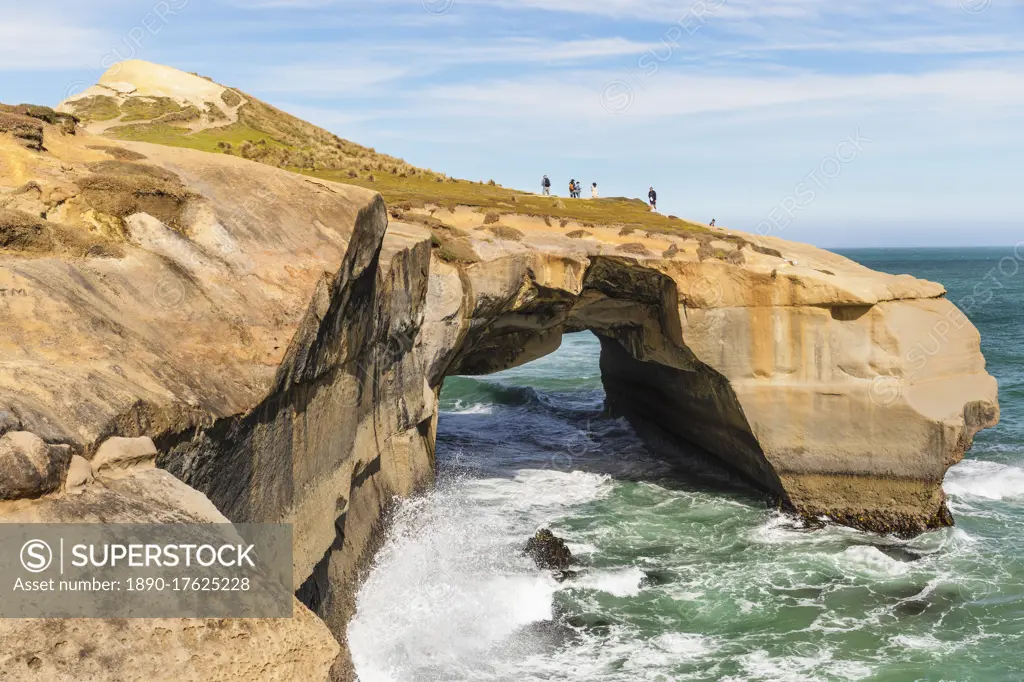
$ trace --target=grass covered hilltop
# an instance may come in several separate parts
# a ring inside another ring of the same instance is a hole
[[[219,85],[206,78],[147,62],[125,61],[102,76],[98,84],[64,102],[58,110],[76,115],[89,131],[120,140],[149,142],[233,155],[312,176],[378,190],[392,209],[406,211],[431,205],[443,208],[466,206],[497,214],[512,213],[546,217],[550,222],[613,225],[624,230],[674,234],[711,234],[706,226],[649,211],[647,204],[639,199],[612,198],[589,200],[546,197],[505,188],[492,182],[473,182],[411,165],[403,160],[352,142],[292,116],[245,93]]]

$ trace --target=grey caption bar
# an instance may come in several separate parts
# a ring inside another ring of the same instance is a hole
[[[292,530],[290,525],[249,524],[0,524],[0,618],[286,618],[292,616]]]

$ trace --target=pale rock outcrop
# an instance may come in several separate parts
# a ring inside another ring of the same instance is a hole
[[[127,469],[155,467],[157,450],[151,438],[144,436],[134,438],[113,437],[106,440],[101,444],[93,456],[91,464],[94,475],[100,476]]]
[[[79,493],[85,490],[85,486],[94,481],[94,476],[91,463],[84,458],[78,455],[73,455],[71,459],[66,480],[65,479],[64,489],[66,493]]]
[[[292,619],[259,618],[255,619],[0,619],[0,679],[13,682],[43,680],[58,682],[150,682],[201,682],[251,680],[289,682],[293,680],[325,680],[340,648],[325,624],[298,601],[294,602]],[[7,523],[228,523],[207,498],[163,470],[138,470],[116,479],[84,483],[75,495],[0,503],[0,519]]]

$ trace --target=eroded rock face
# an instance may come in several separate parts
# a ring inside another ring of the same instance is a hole
[[[0,500],[13,500],[23,498],[36,498],[60,489],[66,477],[71,457],[70,447],[63,445],[49,445],[33,433],[25,432],[9,432],[0,437]]]
[[[151,481],[129,500],[117,499],[132,521],[152,520],[155,506],[167,522],[192,518],[175,512],[186,500],[161,496],[161,481],[172,481],[233,521],[293,523],[295,590],[323,575],[326,588],[311,605],[322,620],[304,610],[303,622],[329,623],[342,640],[359,569],[370,555],[386,506],[432,481],[435,396],[413,343],[421,320],[431,255],[429,233],[413,228],[387,236],[385,206],[373,192],[319,181],[229,157],[140,145],[115,172],[175,179],[174,208],[136,204],[129,215],[103,214],[96,206],[131,207],[137,182],[92,179],[115,147],[80,132],[74,138],[46,129],[46,153],[30,151],[0,134],[0,199],[48,215],[64,232],[96,234],[117,246],[119,255],[8,250],[1,253],[0,350],[12,372],[0,372],[0,406],[5,430],[16,429],[80,459],[69,489],[59,498],[63,512],[37,511],[34,520],[112,521],[93,500],[97,490]],[[210,641],[223,658],[251,658],[253,668],[226,666],[224,678],[199,673],[175,679],[264,679],[251,670],[282,670],[280,679],[326,679],[317,671],[317,646],[308,668],[287,668],[304,661],[301,629],[291,649],[263,645],[239,622],[233,636]],[[122,649],[128,669],[151,670],[140,661],[155,649],[154,640],[166,626],[139,621]],[[62,477],[52,487],[33,484],[32,496],[60,492]],[[333,649],[336,679],[346,676],[346,660]],[[169,628],[187,638],[202,632],[187,623]],[[0,520],[29,520],[9,508],[0,508]],[[267,637],[289,639],[287,622]],[[107,195],[91,196],[83,187],[103,187]],[[38,635],[37,625],[25,622],[17,626]]]
[[[10,681],[105,682],[110,680],[179,682],[186,679],[193,682],[249,680],[325,680],[340,648],[325,624],[298,601],[294,602],[292,619],[0,619],[0,677]],[[163,470],[137,470],[117,478],[82,482],[73,495],[0,503],[0,519],[5,523],[225,523],[227,519],[202,495]]]

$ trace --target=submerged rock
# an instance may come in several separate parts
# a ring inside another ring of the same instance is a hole
[[[905,562],[913,562],[918,561],[924,558],[925,554],[897,545],[873,545],[880,551],[891,558],[898,561]]]
[[[676,576],[667,571],[655,570],[644,571],[644,577],[641,581],[640,587],[646,587],[670,584],[676,580]]]
[[[531,557],[540,568],[560,571],[564,572],[560,581],[575,576],[575,572],[565,571],[573,563],[573,557],[568,547],[564,541],[556,536],[548,529],[541,529],[536,532],[534,536],[527,541],[524,552]]]

